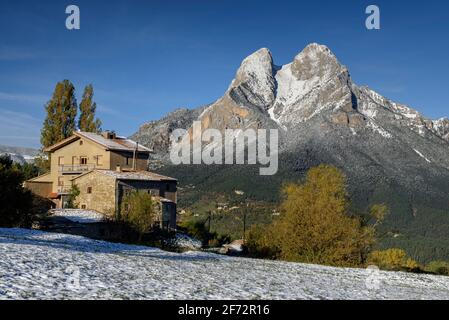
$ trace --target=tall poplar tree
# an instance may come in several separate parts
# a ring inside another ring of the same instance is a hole
[[[73,84],[68,80],[63,80],[62,82],[58,82],[56,86],[52,97],[50,101],[48,101],[45,107],[47,114],[41,132],[41,142],[44,148],[52,145],[72,135],[76,128],[77,102],[75,96],[75,89]]]
[[[101,132],[101,121],[97,117],[95,120],[96,104],[93,100],[94,92],[93,87],[91,84],[85,87],[83,96],[82,100],[80,104],[80,115],[78,123],[78,127],[81,131],[98,133]]]

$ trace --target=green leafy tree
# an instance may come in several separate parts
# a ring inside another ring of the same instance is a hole
[[[13,168],[20,172],[21,172],[23,180],[24,181],[31,179],[38,176],[39,174],[39,168],[33,163],[28,163],[26,162],[22,164],[20,163],[13,163]]]
[[[80,104],[80,115],[78,123],[78,127],[81,131],[98,133],[101,132],[101,122],[99,118],[95,119],[96,104],[93,100],[94,92],[93,87],[91,84],[85,87],[83,96],[82,100]]]
[[[54,92],[50,101],[48,101],[45,107],[47,114],[41,132],[41,142],[44,148],[50,146],[72,135],[73,131],[75,131],[76,127],[77,104],[75,96],[75,89],[72,83],[68,80],[64,80],[61,82],[57,83]]]
[[[0,156],[0,227],[27,227],[31,226],[33,216],[31,212],[33,199],[31,193],[23,188],[22,183],[24,179],[22,173],[14,167],[11,158],[6,155]]]
[[[36,157],[35,158],[33,163],[38,169],[38,174],[41,175],[46,173],[50,171],[50,160],[49,155],[47,155],[43,152],[42,152]]]
[[[121,220],[126,223],[133,227],[139,234],[139,241],[141,241],[142,237],[145,233],[149,231],[154,224],[156,212],[157,212],[156,205],[153,200],[150,194],[144,191],[135,190],[124,196],[122,201],[120,213]]]

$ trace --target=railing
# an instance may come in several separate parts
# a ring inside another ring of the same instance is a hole
[[[80,173],[88,171],[95,169],[96,165],[94,164],[86,164],[84,165],[60,165],[59,168],[59,172],[64,173],[69,173],[67,174],[74,173]]]

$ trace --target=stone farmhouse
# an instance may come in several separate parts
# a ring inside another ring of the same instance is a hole
[[[117,136],[114,132],[107,131],[99,134],[78,131],[68,138],[45,149],[50,155],[51,163],[50,172],[25,182],[25,186],[36,194],[51,199],[54,203],[56,208],[63,208],[67,206],[70,193],[75,184],[79,189],[81,194],[75,199],[80,209],[94,210],[111,217],[119,214],[123,197],[132,190],[143,190],[151,194],[159,205],[160,210],[159,221],[162,227],[172,229],[176,227],[177,180],[148,171],[149,158],[151,150],[129,139]]]

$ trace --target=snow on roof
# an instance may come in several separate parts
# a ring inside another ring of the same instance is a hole
[[[115,178],[119,180],[151,180],[155,181],[170,180],[176,181],[176,179],[148,171],[124,171],[120,172],[111,170],[94,170]]]
[[[88,132],[83,132],[79,131],[74,134],[86,138],[95,142],[112,150],[116,150],[133,151],[136,149],[137,144],[135,141],[122,137],[117,136],[112,139],[108,139],[99,134]],[[138,149],[139,152],[150,152],[151,150],[139,144]]]
[[[51,146],[44,149],[44,151],[48,152],[52,152],[69,144],[81,138],[85,138],[106,148],[106,149],[120,151],[134,151],[138,145],[138,152],[151,152],[152,150],[132,140],[125,137],[117,136],[111,139],[105,138],[100,134],[88,132],[77,131],[71,136]]]
[[[89,174],[93,172],[97,172],[114,178],[118,180],[138,180],[159,181],[177,181],[177,179],[170,177],[161,175],[153,172],[147,171],[120,171],[122,172],[110,170],[95,169],[72,179],[75,180],[81,177]]]

